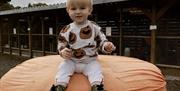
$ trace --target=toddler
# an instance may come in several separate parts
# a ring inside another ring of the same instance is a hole
[[[60,65],[58,71],[56,75],[56,80],[55,87],[56,91],[65,91],[66,88],[69,82],[70,78],[75,72],[84,74],[88,79],[91,85],[92,86],[91,91],[104,91],[103,84],[103,77],[101,68],[99,63],[97,60],[98,53],[98,49],[102,51],[104,53],[110,53],[115,50],[115,47],[112,42],[109,42],[106,38],[106,37],[101,31],[101,27],[96,24],[95,22],[88,20],[88,17],[91,13],[93,9],[93,4],[92,0],[67,0],[66,6],[67,6],[66,10],[73,22],[66,26],[61,30],[59,34],[58,45],[58,50],[61,57],[65,59]]]

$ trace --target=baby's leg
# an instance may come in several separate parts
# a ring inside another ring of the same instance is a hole
[[[56,84],[55,82],[56,87],[57,85],[61,85],[65,87],[66,87],[69,82],[70,78],[70,76],[74,73],[75,67],[75,63],[71,60],[66,60],[62,62],[59,66],[58,71],[55,78],[56,78]]]
[[[102,83],[103,79],[103,77],[101,67],[98,61],[94,60],[91,60],[87,65],[84,71],[83,72],[88,78],[90,82],[91,86],[96,85],[100,85]]]
[[[98,61],[94,60],[91,60],[89,64],[88,62],[86,69],[85,67],[84,73],[87,77],[88,75],[89,82],[90,80],[91,87],[91,91],[105,91],[103,85],[103,77],[101,67]]]

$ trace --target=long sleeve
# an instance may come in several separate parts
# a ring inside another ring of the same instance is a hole
[[[68,27],[66,25],[60,32],[58,38],[58,42],[57,47],[58,51],[60,51],[65,48],[68,47],[68,43],[67,38],[68,40],[68,33],[67,35],[68,31],[67,33]]]
[[[95,30],[96,28],[96,35],[95,39],[97,42],[97,46],[101,52],[102,51],[104,53],[108,53],[108,52],[104,50],[104,43],[107,42],[108,42],[108,41],[105,35],[101,30],[101,27],[100,27],[96,25]]]

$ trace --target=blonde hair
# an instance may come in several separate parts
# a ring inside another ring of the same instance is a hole
[[[69,9],[74,2],[77,2],[75,3],[79,5],[80,3],[80,5],[84,4],[89,6],[91,9],[93,5],[93,0],[67,0],[66,4],[66,8]]]

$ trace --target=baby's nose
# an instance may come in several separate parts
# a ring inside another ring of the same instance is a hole
[[[80,9],[76,9],[76,13],[80,13],[81,12]]]

